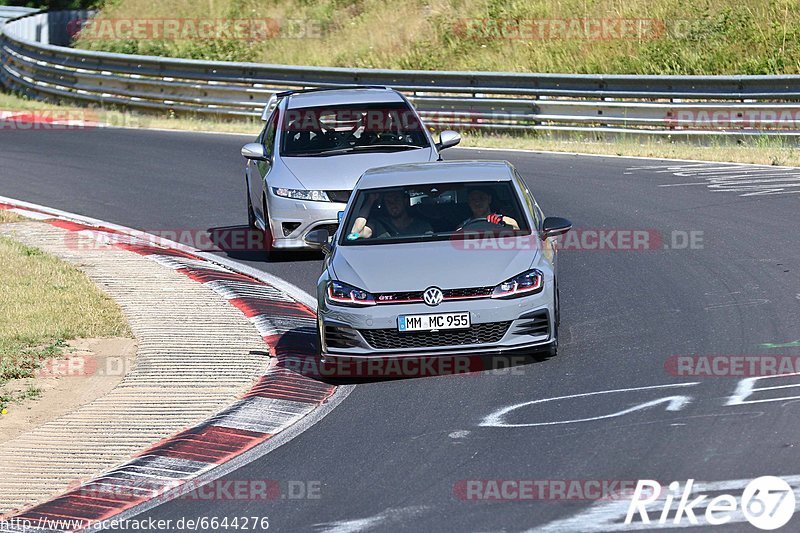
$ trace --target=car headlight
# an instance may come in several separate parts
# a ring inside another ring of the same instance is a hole
[[[274,194],[282,197],[300,200],[319,201],[329,202],[330,200],[326,192],[319,190],[303,190],[284,188],[280,188],[274,187],[273,190]]]
[[[329,281],[327,291],[327,298],[330,303],[340,304],[354,306],[364,306],[375,305],[375,300],[373,295],[366,291],[338,281]]]
[[[534,269],[518,275],[496,286],[493,291],[491,297],[494,298],[511,298],[540,292],[544,286],[544,277],[541,271]]]

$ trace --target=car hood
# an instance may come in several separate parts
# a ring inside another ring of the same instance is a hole
[[[311,190],[352,190],[361,175],[370,168],[397,164],[432,161],[436,154],[430,147],[422,149],[388,153],[356,153],[339,155],[327,157],[283,157],[281,161],[305,188]]]
[[[433,242],[352,246],[337,246],[331,261],[330,266],[336,279],[374,293],[423,290],[431,286],[435,286],[445,289],[493,286],[529,269],[537,258],[538,248],[509,250],[494,249],[470,250],[463,249],[462,241],[448,241]]]

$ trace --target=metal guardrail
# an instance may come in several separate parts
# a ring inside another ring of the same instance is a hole
[[[40,10],[33,8],[10,6],[0,6],[0,26],[7,20],[38,12]]]
[[[800,76],[675,76],[585,75],[355,69],[204,61],[86,51],[68,47],[67,23],[88,17],[88,12],[34,13],[9,22],[0,31],[0,81],[9,88],[35,98],[151,110],[165,110],[237,117],[258,116],[270,95],[286,89],[361,84],[390,86],[405,93],[416,104],[428,126],[490,130],[557,131],[659,135],[767,135],[800,136]]]

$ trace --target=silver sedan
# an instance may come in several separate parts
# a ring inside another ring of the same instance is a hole
[[[307,248],[303,237],[315,229],[325,229],[332,234],[338,225],[337,215],[344,207],[356,182],[364,171],[372,167],[403,163],[436,161],[442,149],[458,144],[460,136],[454,131],[443,131],[438,142],[434,142],[411,103],[401,93],[385,87],[353,87],[348,88],[289,91],[275,95],[266,106],[262,118],[266,124],[256,141],[243,146],[242,155],[246,158],[247,208],[249,227],[265,230],[268,249],[292,249]]]
[[[368,170],[359,180],[343,214],[343,223],[330,243],[326,232],[311,232],[306,238],[307,243],[326,252],[325,268],[318,282],[318,331],[322,361],[357,358],[508,353],[512,351],[546,350],[555,356],[558,339],[559,309],[555,238],[572,228],[568,219],[545,217],[519,173],[507,162],[463,161],[397,165]]]

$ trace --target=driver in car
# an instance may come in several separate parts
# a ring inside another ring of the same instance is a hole
[[[491,191],[485,188],[474,188],[468,192],[468,204],[472,212],[472,217],[461,223],[458,230],[462,230],[468,223],[475,221],[481,221],[485,220],[490,224],[501,227],[508,227],[515,230],[519,230],[519,224],[515,219],[501,214],[492,212],[491,205],[493,200]]]
[[[370,194],[367,199],[361,211],[362,215],[358,217],[351,232],[347,237],[351,240],[362,238],[376,237],[383,238],[389,237],[422,235],[433,232],[431,225],[425,221],[411,216],[408,211],[409,201],[409,195],[402,191],[391,191],[383,195],[383,203],[388,216],[368,221],[367,215],[378,198],[377,194]]]

